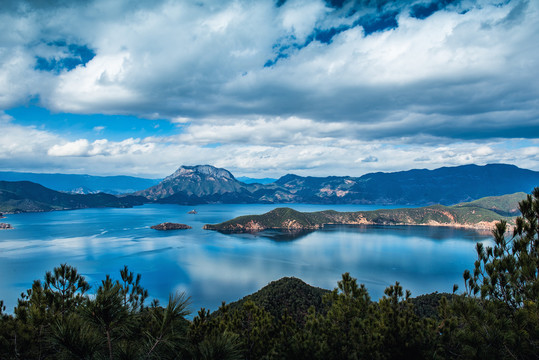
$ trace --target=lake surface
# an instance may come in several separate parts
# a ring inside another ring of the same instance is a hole
[[[334,226],[292,237],[273,232],[255,235],[245,234],[225,234],[201,229],[204,224],[221,222],[240,215],[259,214],[272,210],[277,205],[196,205],[197,214],[187,214],[193,207],[173,205],[146,205],[129,209],[95,209],[7,215],[2,221],[12,224],[16,229],[0,231],[0,299],[4,300],[8,312],[12,312],[20,293],[31,287],[33,279],[43,279],[45,272],[65,262],[76,267],[87,279],[94,292],[106,273],[119,280],[119,270],[126,264],[133,272],[142,274],[142,285],[149,290],[150,299],[157,298],[165,305],[171,292],[184,291],[191,297],[191,309],[194,314],[202,307],[214,310],[224,301],[230,302],[256,291],[270,282],[286,276],[295,276],[314,286],[333,289],[345,271],[366,285],[373,300],[381,297],[385,288],[398,281],[415,295],[437,291],[451,292],[454,283],[463,288],[462,274],[465,269],[472,269],[476,258],[475,242],[492,243],[490,234],[460,229],[420,226],[368,226],[356,227]],[[389,207],[378,206],[286,204],[299,211],[318,211],[330,208],[339,211],[370,210]],[[192,230],[156,231],[149,227],[162,222],[178,222],[193,226]]]

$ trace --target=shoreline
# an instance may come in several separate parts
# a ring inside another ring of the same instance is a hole
[[[480,232],[490,232],[494,229],[496,222],[494,222],[488,226],[485,224],[456,224],[458,223],[451,224],[439,223],[435,224],[431,223],[420,224],[400,223],[381,223],[367,222],[365,223],[329,223],[314,227],[291,228],[281,227],[256,227],[252,229],[233,230],[229,229],[218,229],[207,227],[207,224],[203,226],[203,230],[215,231],[232,234],[255,233],[271,230],[290,232],[315,231],[320,230],[327,226],[351,226],[349,227],[358,226],[387,226],[391,227],[396,226],[411,226],[434,227],[442,227],[459,229],[474,230]],[[514,226],[514,223],[508,223],[509,228],[510,227]],[[507,232],[508,233],[512,232],[510,228]]]

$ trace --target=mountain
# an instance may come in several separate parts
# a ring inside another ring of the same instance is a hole
[[[145,189],[158,183],[161,180],[155,179],[149,179],[127,176],[94,176],[88,175],[66,174],[35,173],[13,172],[0,171],[0,180],[7,181],[30,181],[36,183],[53,190],[72,193],[85,194],[103,192],[111,194],[118,194],[131,193],[136,191]]]
[[[345,212],[339,212],[331,210],[307,213],[301,212],[288,208],[278,208],[261,215],[246,215],[215,225],[208,224],[203,227],[207,230],[215,230],[225,232],[257,232],[270,229],[292,231],[312,230],[321,228],[327,225],[421,225],[462,227],[491,230],[496,222],[504,218],[509,223],[514,223],[514,218],[510,218],[492,210],[500,208],[502,213],[507,213],[507,209],[518,208],[518,202],[527,197],[523,192],[509,195],[482,199],[476,202],[451,206],[435,205],[417,208],[388,209],[371,211]]]
[[[229,171],[208,165],[199,165],[197,166],[182,166],[175,172],[156,185],[144,190],[133,193],[139,196],[143,196],[150,200],[160,203],[189,204],[212,203],[257,203],[259,199],[253,194],[260,185],[256,184],[248,185],[237,180]]]
[[[299,203],[324,204],[368,204],[391,205],[430,205],[434,204],[451,205],[464,202],[469,202],[487,196],[498,196],[510,193],[523,192],[529,193],[535,186],[539,185],[539,172],[519,168],[513,165],[492,164],[483,166],[471,165],[441,168],[433,170],[413,170],[390,173],[371,173],[360,177],[340,176],[318,177],[304,177],[292,174],[285,175],[273,183],[267,184],[253,183],[249,184],[239,181],[229,171],[208,165],[190,166],[183,166],[159,184],[135,193],[157,203],[191,204],[218,203]]]
[[[0,181],[0,212],[22,212],[45,211],[89,208],[110,207],[117,207],[121,208],[130,207],[143,204],[146,200],[145,198],[133,196],[118,196],[102,193],[82,195],[80,194],[69,194],[49,189],[39,184],[27,181],[14,182]]]

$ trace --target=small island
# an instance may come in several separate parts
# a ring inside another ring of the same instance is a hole
[[[0,230],[14,229],[11,224],[5,223],[0,223]]]
[[[151,229],[160,230],[183,230],[192,229],[192,227],[185,224],[173,223],[169,222],[165,222],[157,225],[151,226]]]
[[[194,208],[193,210],[187,212],[187,214],[197,214],[197,212]]]

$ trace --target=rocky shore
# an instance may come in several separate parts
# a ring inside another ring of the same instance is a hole
[[[192,229],[192,227],[185,224],[184,224],[166,222],[157,225],[151,226],[152,229],[159,230],[183,230]]]

